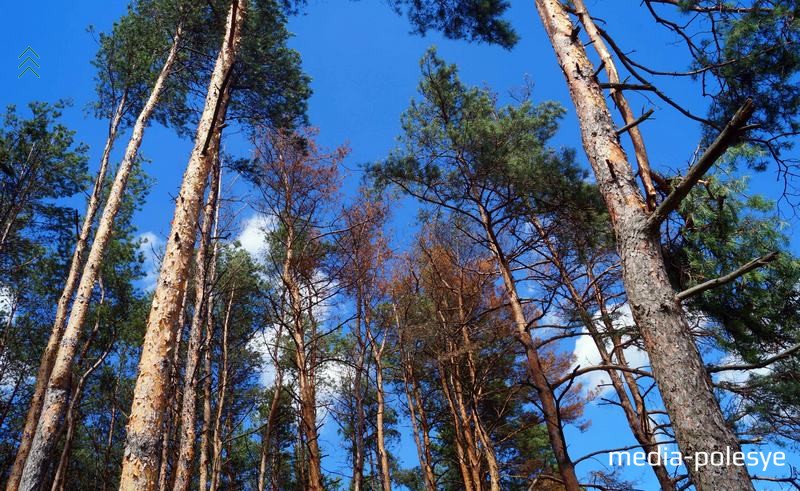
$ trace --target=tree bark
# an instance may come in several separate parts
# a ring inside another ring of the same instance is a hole
[[[181,403],[181,394],[177,390],[180,379],[179,367],[180,363],[180,345],[185,321],[187,301],[186,286],[184,284],[184,294],[181,300],[181,307],[175,327],[175,334],[176,344],[171,362],[169,391],[174,395],[163,424],[164,429],[162,437],[160,466],[158,487],[159,491],[167,491],[171,486],[173,469],[169,469],[174,451],[172,442],[176,441],[179,423],[178,414]]]
[[[376,344],[376,340],[372,338],[368,326],[367,332],[370,343],[372,347],[373,359],[375,363],[376,377],[376,402],[377,406],[376,423],[376,436],[382,486],[384,491],[391,491],[391,482],[388,453],[386,448],[385,441],[384,415],[385,409],[385,396],[383,384],[383,368],[382,357],[386,341],[385,335],[379,347]]]
[[[219,479],[221,474],[222,464],[223,441],[222,434],[222,419],[225,409],[229,375],[228,352],[228,339],[229,325],[233,304],[235,292],[235,288],[232,288],[230,294],[222,327],[222,356],[221,365],[219,369],[220,374],[219,393],[220,394],[218,402],[214,425],[213,440],[213,453],[210,491],[216,491],[219,485]]]
[[[601,89],[594,75],[594,69],[580,40],[573,35],[573,27],[563,5],[557,0],[534,0],[567,82],[580,124],[584,148],[609,211],[617,240],[617,245],[623,268],[623,278],[632,312],[650,358],[653,374],[657,382],[680,449],[684,456],[692,457],[698,452],[736,452],[741,450],[734,433],[727,425],[715,397],[687,321],[666,274],[657,231],[647,229],[647,208],[636,185],[631,167],[615,133],[615,127]],[[688,470],[698,490],[754,489],[745,466],[706,466],[697,468],[689,464]]]
[[[157,485],[159,443],[164,409],[166,405],[166,390],[170,352],[175,346],[172,329],[180,307],[184,280],[188,272],[194,245],[199,211],[211,165],[210,159],[206,158],[207,146],[215,131],[215,126],[224,116],[219,110],[240,42],[246,4],[246,0],[234,0],[227,16],[227,27],[222,46],[213,71],[204,109],[199,122],[194,146],[178,198],[158,283],[154,295],[146,331],[129,421],[125,453],[123,461],[120,489],[127,491],[152,490]]]
[[[196,433],[197,386],[201,347],[203,343],[202,332],[207,311],[206,304],[210,299],[209,290],[212,286],[208,276],[209,262],[214,260],[209,249],[212,238],[212,225],[216,219],[220,188],[220,172],[219,163],[216,157],[219,147],[221,131],[217,131],[209,148],[209,157],[215,160],[212,173],[210,190],[204,212],[200,242],[195,263],[195,308],[193,314],[187,350],[183,394],[180,416],[180,440],[175,481],[173,491],[187,491],[191,485],[192,469],[194,462]]]
[[[524,348],[526,355],[528,374],[539,398],[546,426],[551,447],[561,475],[564,487],[569,491],[578,491],[580,488],[572,460],[569,455],[561,421],[559,406],[540,359],[535,345],[529,331],[529,327],[510,267],[497,238],[488,213],[482,204],[478,203],[481,218],[489,245],[497,261],[504,284],[516,330],[515,335]]]
[[[435,479],[432,467],[432,458],[430,450],[430,439],[426,415],[419,394],[418,386],[412,363],[409,355],[404,348],[405,344],[402,327],[396,305],[393,301],[392,308],[398,334],[398,346],[402,368],[403,380],[416,448],[423,475],[426,491],[435,491]]]
[[[17,453],[6,486],[6,491],[16,491],[32,444],[47,387],[64,330],[69,304],[75,293],[89,236],[100,202],[111,151],[115,142],[127,99],[124,92],[109,125],[108,135],[94,186],[88,201],[86,212],[70,263],[70,267],[63,290],[58,301],[55,319],[48,342],[42,355],[34,389]]]
[[[36,430],[25,465],[19,487],[26,491],[38,490],[43,484],[47,462],[51,457],[57,441],[58,431],[68,403],[73,361],[81,332],[88,310],[94,286],[101,269],[107,246],[112,235],[114,220],[123,202],[126,186],[143,138],[144,131],[159,99],[177,56],[183,32],[179,25],[170,50],[148,98],[134,125],[131,138],[116,174],[77,288],[71,312],[56,354]]]

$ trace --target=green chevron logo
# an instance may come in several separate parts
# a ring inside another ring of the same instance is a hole
[[[39,74],[36,72],[36,68],[40,68],[40,65],[35,61],[34,57],[38,59],[40,56],[29,46],[17,57],[23,61],[18,65],[18,69],[23,71],[17,76],[20,78],[29,72],[33,74],[38,78],[40,78]]]

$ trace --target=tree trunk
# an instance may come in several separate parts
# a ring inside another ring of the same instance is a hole
[[[375,362],[376,378],[376,397],[377,401],[376,430],[377,447],[383,487],[383,491],[391,491],[391,482],[388,453],[385,444],[384,423],[385,397],[383,383],[383,371],[382,356],[385,346],[386,338],[384,337],[379,348],[376,347],[374,338],[370,340],[373,351],[373,358]]]
[[[182,28],[178,27],[170,50],[148,98],[137,119],[123,159],[117,171],[79,282],[69,318],[60,343],[45,394],[40,417],[20,483],[20,488],[27,491],[38,490],[43,484],[47,462],[51,457],[57,441],[58,430],[67,407],[73,361],[81,332],[87,313],[95,283],[100,272],[108,243],[112,234],[114,219],[122,204],[128,179],[133,168],[145,129],[158,101],[176,59],[182,35]]]
[[[203,112],[201,116],[193,149],[178,198],[158,283],[154,295],[146,331],[129,421],[125,453],[123,461],[120,489],[127,491],[152,490],[157,484],[159,444],[164,409],[166,405],[166,388],[170,353],[175,346],[172,329],[180,307],[184,280],[188,274],[195,238],[199,211],[212,161],[206,157],[208,143],[213,136],[215,127],[224,116],[219,110],[240,42],[246,4],[246,0],[234,0],[228,13],[226,34],[212,76]]]
[[[360,286],[357,290],[357,299],[356,326],[355,331],[357,355],[354,380],[353,384],[355,404],[355,414],[352,487],[353,491],[361,491],[364,479],[364,471],[365,453],[364,436],[366,429],[366,418],[364,406],[364,394],[362,388],[362,378],[365,370],[366,352],[362,335],[363,307],[363,292]]]
[[[734,433],[727,425],[715,397],[687,321],[666,274],[657,232],[647,230],[647,208],[635,183],[631,167],[617,137],[615,127],[601,89],[594,75],[594,69],[581,42],[573,33],[573,27],[563,5],[557,0],[534,0],[567,82],[580,124],[584,148],[609,211],[617,240],[617,245],[623,268],[623,278],[632,312],[650,358],[653,373],[658,385],[680,449],[684,456],[693,457],[698,452],[736,452],[741,450]],[[746,466],[701,466],[688,465],[688,470],[698,490],[753,490]]]
[[[179,423],[178,414],[181,403],[181,393],[177,390],[180,379],[179,367],[180,361],[180,346],[185,320],[187,302],[186,287],[184,284],[184,294],[181,300],[181,307],[175,327],[174,335],[176,343],[171,362],[169,391],[174,395],[163,424],[164,429],[162,437],[160,466],[158,487],[159,491],[167,491],[171,486],[172,473],[170,467],[170,462],[172,458],[174,447],[173,443],[177,437]]]
[[[465,491],[478,491],[479,487],[479,483],[474,482],[473,475],[469,464],[470,460],[467,454],[467,449],[466,440],[464,436],[465,424],[461,422],[452,395],[444,368],[441,362],[437,362],[437,366],[440,382],[451,416],[453,424],[454,440],[456,447],[456,454],[461,475]]]
[[[219,201],[220,183],[220,171],[218,159],[214,157],[218,153],[221,131],[216,131],[208,156],[216,161],[212,173],[209,196],[205,207],[200,242],[195,263],[195,308],[193,314],[187,350],[182,404],[180,415],[180,440],[174,491],[187,491],[190,487],[194,461],[196,438],[197,378],[199,366],[201,346],[203,344],[202,333],[206,312],[206,304],[210,299],[209,290],[212,286],[208,276],[209,262],[214,260],[209,249],[212,238],[212,223],[215,223]]]
[[[213,433],[213,454],[210,491],[216,491],[218,487],[222,466],[223,438],[222,437],[222,417],[225,409],[229,375],[228,356],[228,340],[229,324],[235,293],[235,289],[232,286],[222,326],[222,356],[221,365],[219,369],[220,374],[219,395]]]
[[[516,338],[523,346],[526,354],[528,374],[540,400],[541,407],[546,426],[551,447],[562,478],[564,487],[569,491],[578,491],[580,488],[572,460],[569,455],[563,431],[558,403],[549,382],[530,333],[528,324],[510,267],[494,231],[493,225],[486,210],[482,204],[478,203],[480,214],[489,245],[497,261],[504,284],[516,330]]]
[[[52,491],[57,491],[65,489],[66,479],[75,431],[78,420],[78,407],[82,399],[83,393],[83,389],[88,379],[91,375],[104,361],[113,347],[113,340],[99,358],[84,372],[76,386],[70,402],[66,417],[66,431],[63,446],[58,465],[53,482]],[[88,341],[85,348],[89,347]]]
[[[99,206],[111,151],[115,142],[127,98],[124,92],[110,123],[108,135],[93,189],[88,201],[86,213],[73,253],[65,285],[58,302],[55,319],[47,345],[42,355],[34,389],[17,453],[6,486],[6,491],[16,491],[32,444],[47,387],[64,330],[69,304],[75,293],[90,232]]]
[[[652,433],[647,430],[648,417],[638,383],[632,373],[624,370],[622,378],[617,370],[606,370],[632,433],[645,452],[658,452],[658,443]],[[606,337],[598,329],[593,318],[587,309],[584,299],[579,293],[562,260],[559,252],[554,246],[540,221],[536,217],[532,217],[531,222],[550,253],[549,259],[558,271],[564,285],[569,293],[578,315],[592,338],[604,365],[611,366],[615,364],[606,346]],[[601,318],[605,325],[607,335],[612,335],[614,328],[605,309],[606,302],[599,285],[594,279],[590,265],[586,265],[586,276],[593,286],[597,303],[601,313]],[[663,491],[675,490],[675,486],[667,469],[662,465],[656,464],[651,466]],[[618,364],[624,368],[628,367],[621,348],[617,357]]]
[[[403,329],[397,309],[396,304],[392,302],[392,307],[399,339],[398,346],[402,368],[403,380],[418,457],[423,474],[426,490],[435,491],[435,479],[432,467],[432,457],[430,451],[430,440],[427,420],[418,389],[417,381],[414,372],[412,363],[408,354],[404,349],[405,343],[403,336]]]

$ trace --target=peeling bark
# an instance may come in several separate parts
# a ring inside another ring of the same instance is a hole
[[[118,169],[77,287],[72,309],[56,354],[35,433],[25,465],[19,488],[26,491],[38,490],[44,483],[47,464],[57,443],[57,437],[68,403],[73,362],[82,328],[85,321],[93,291],[113,230],[114,221],[124,199],[125,189],[143,138],[144,131],[160,97],[177,56],[183,32],[179,25],[170,50],[148,98],[134,125],[124,157]]]
[[[239,46],[246,5],[246,0],[234,0],[228,13],[226,34],[212,76],[202,115],[199,122],[194,146],[177,200],[175,212],[160,274],[148,320],[130,416],[120,484],[120,489],[127,491],[153,490],[157,484],[159,446],[164,410],[167,404],[166,391],[170,353],[176,347],[172,329],[180,307],[184,280],[188,272],[194,245],[199,211],[211,165],[210,159],[206,158],[207,143],[212,137],[220,117],[219,109]]]
[[[5,491],[16,491],[32,444],[47,387],[64,330],[70,303],[75,293],[91,228],[100,205],[101,194],[104,183],[111,151],[117,136],[127,98],[124,92],[109,125],[109,131],[94,186],[88,201],[86,213],[76,242],[64,288],[59,298],[54,322],[48,342],[42,356],[38,370],[34,390],[26,417],[25,424],[13,466],[10,471]]]

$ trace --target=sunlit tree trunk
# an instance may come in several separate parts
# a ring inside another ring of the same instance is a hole
[[[173,394],[172,401],[165,416],[161,447],[161,456],[158,487],[159,491],[166,491],[170,489],[173,475],[170,463],[173,459],[174,449],[174,443],[177,437],[179,423],[178,414],[181,403],[181,394],[178,389],[180,378],[180,346],[185,322],[186,310],[188,295],[186,295],[186,285],[184,285],[184,294],[181,300],[181,309],[175,327],[175,334],[176,344],[171,362],[169,391]]]
[[[186,359],[184,384],[180,417],[180,438],[174,491],[187,491],[191,483],[192,469],[194,462],[196,435],[197,385],[200,365],[201,346],[203,342],[202,332],[205,322],[206,304],[210,299],[209,289],[212,287],[208,273],[210,261],[215,260],[211,255],[212,226],[218,214],[217,209],[219,203],[220,181],[220,172],[219,163],[216,157],[219,147],[221,131],[217,131],[209,148],[209,157],[216,161],[212,173],[210,191],[204,211],[200,242],[195,263],[195,305],[190,330]]]
[[[568,453],[566,441],[563,431],[559,406],[545,372],[545,368],[540,359],[535,345],[529,331],[528,321],[525,314],[510,267],[494,231],[494,227],[485,208],[479,203],[480,215],[489,246],[497,261],[503,281],[511,310],[512,318],[515,324],[517,340],[523,345],[526,355],[528,374],[539,398],[550,443],[565,488],[569,491],[578,491],[580,488],[573,463]]]
[[[82,328],[86,318],[93,290],[112,234],[114,221],[123,201],[128,180],[133,169],[145,129],[164,88],[177,56],[183,32],[180,26],[176,32],[169,52],[147,100],[134,125],[131,137],[113,183],[78,284],[71,312],[61,339],[47,386],[40,416],[20,483],[20,490],[37,490],[43,485],[47,464],[53,453],[61,423],[67,407],[71,381],[72,365]]]
[[[25,422],[19,447],[7,481],[6,491],[13,491],[17,489],[34,436],[41,411],[44,396],[64,330],[70,303],[75,293],[91,228],[100,205],[102,190],[107,172],[110,155],[119,129],[127,99],[126,93],[123,93],[109,125],[108,135],[92,192],[88,200],[86,214],[76,242],[64,288],[57,304],[56,315],[49,339],[40,361],[33,393]]]
[[[558,0],[534,0],[567,82],[582,132],[583,145],[610,214],[623,267],[623,277],[629,303],[651,362],[653,374],[657,382],[681,452],[692,457],[698,452],[738,452],[740,447],[735,435],[723,417],[681,306],[668,280],[657,231],[649,228],[647,207],[635,182],[631,166],[621,145],[603,93],[594,74],[595,69],[588,57],[582,42],[574,33],[574,28],[564,7]],[[734,489],[753,490],[746,466],[726,466],[689,466],[688,470],[698,490]]]
[[[146,331],[128,426],[126,446],[123,462],[120,489],[127,491],[153,490],[157,484],[159,445],[167,392],[169,357],[175,346],[172,329],[180,308],[185,277],[188,273],[194,245],[199,212],[212,162],[207,157],[208,144],[213,137],[215,127],[224,117],[219,111],[239,47],[247,0],[234,0],[227,16],[227,27],[222,46],[214,68],[204,108],[199,122],[194,146],[177,200],[171,231],[168,238],[160,275],[154,294]]]

